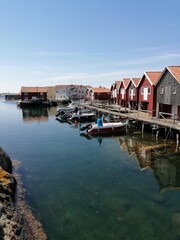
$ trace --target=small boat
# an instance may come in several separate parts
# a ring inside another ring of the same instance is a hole
[[[69,115],[67,120],[72,121],[78,121],[82,122],[89,121],[95,121],[95,117],[96,117],[94,113],[93,112],[85,111],[84,112],[82,111],[83,112],[72,113],[72,116],[71,114]]]
[[[117,134],[123,132],[127,131],[126,130],[126,126],[128,125],[128,121],[124,122],[115,122],[103,123],[103,126],[99,126],[96,124],[89,124],[84,127],[83,127],[80,129],[81,131],[86,130],[88,134],[93,135],[110,134]]]
[[[79,108],[80,106],[80,102],[73,102],[69,103],[66,107],[60,107],[57,109],[57,113],[59,113],[60,111],[60,113],[64,112],[68,113],[66,112],[71,112],[75,110],[75,108]]]

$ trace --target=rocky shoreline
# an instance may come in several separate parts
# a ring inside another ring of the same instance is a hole
[[[20,165],[20,162],[16,160],[11,160],[4,150],[0,146],[0,239],[9,240],[46,240],[47,237],[44,231],[40,222],[34,217],[30,208],[26,203],[24,196],[24,191],[22,183],[20,174],[18,173],[18,169]]]

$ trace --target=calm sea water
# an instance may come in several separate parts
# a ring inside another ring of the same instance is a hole
[[[135,133],[117,137],[99,138],[89,139],[81,135],[78,127],[65,123],[61,123],[55,120],[56,108],[40,110],[36,109],[27,109],[23,111],[12,102],[6,102],[1,99],[0,104],[0,144],[12,159],[17,159],[21,161],[21,165],[24,170],[24,183],[27,190],[27,200],[37,218],[41,221],[49,240],[145,240],[180,239],[180,149],[170,141],[166,147],[163,140],[156,141],[154,135]],[[162,148],[150,149],[146,146],[152,146],[161,144]]]

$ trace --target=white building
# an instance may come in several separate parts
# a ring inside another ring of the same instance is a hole
[[[82,85],[68,85],[67,88],[67,94],[70,100],[80,100],[85,98],[85,95],[87,87]]]
[[[56,85],[55,88],[55,99],[58,101],[68,101],[69,99],[67,92],[67,89],[68,85]]]

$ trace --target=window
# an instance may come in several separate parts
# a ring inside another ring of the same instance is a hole
[[[125,94],[125,89],[121,89],[121,94]]]
[[[176,95],[176,86],[174,85],[172,85],[172,94],[175,95]]]
[[[160,86],[160,93],[161,95],[164,94],[164,86]]]
[[[151,93],[151,89],[149,85],[148,87],[141,87],[141,94],[143,95],[145,91],[147,91],[148,95],[149,94]],[[144,89],[148,89],[146,90]]]

